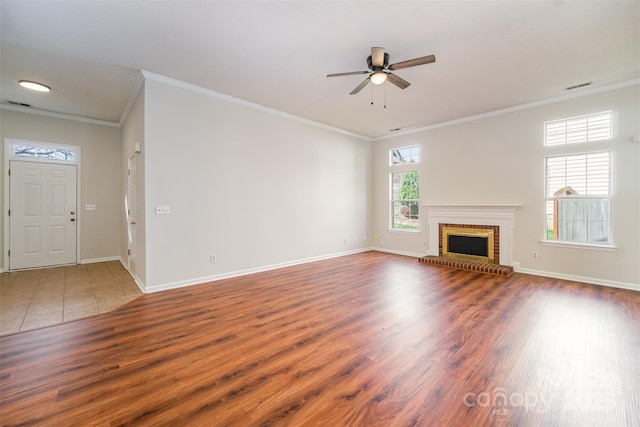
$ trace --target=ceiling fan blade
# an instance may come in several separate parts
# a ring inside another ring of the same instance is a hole
[[[367,78],[359,85],[353,90],[350,93],[350,95],[352,95],[356,94],[362,89],[369,83],[369,78]]]
[[[389,66],[388,69],[392,70],[396,70],[415,66],[422,65],[435,62],[436,60],[435,55],[429,55],[422,57],[416,58],[409,60],[396,63]]]
[[[380,47],[372,47],[371,50],[372,66],[375,68],[379,68],[384,66],[384,48]]]
[[[353,72],[338,73],[330,74],[329,74],[325,77],[333,77],[344,76],[357,75],[366,74],[370,72],[371,71],[355,71]]]
[[[387,80],[389,81],[401,89],[404,89],[410,85],[410,83],[409,82],[394,74],[388,72],[387,76]]]

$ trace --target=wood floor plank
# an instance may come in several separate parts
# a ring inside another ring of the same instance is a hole
[[[415,258],[369,252],[142,296],[112,312],[95,317],[0,338],[0,421],[2,425],[297,426],[317,425],[326,426],[640,426],[640,293],[515,273],[508,278],[417,263]],[[101,275],[105,269],[95,269],[88,274]]]

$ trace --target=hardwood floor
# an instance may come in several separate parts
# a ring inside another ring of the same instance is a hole
[[[629,291],[520,274],[508,278],[417,263],[417,259],[375,252],[370,252],[143,296],[112,312],[92,318],[0,338],[0,419],[3,425],[43,425],[266,426],[271,425],[308,426],[640,426],[640,293]]]

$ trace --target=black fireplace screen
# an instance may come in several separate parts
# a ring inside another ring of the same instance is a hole
[[[460,254],[488,257],[488,239],[485,237],[477,237],[454,235],[448,235],[447,240],[448,252]]]

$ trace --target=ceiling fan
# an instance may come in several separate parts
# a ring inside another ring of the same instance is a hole
[[[408,87],[410,83],[398,76],[390,72],[391,71],[435,62],[436,59],[434,55],[430,55],[399,62],[394,64],[389,65],[389,54],[385,53],[383,47],[371,47],[371,54],[367,59],[369,71],[358,71],[332,74],[328,74],[327,77],[333,77],[355,75],[368,74],[367,78],[352,91],[351,90],[350,95],[356,94],[370,82],[374,84],[382,84],[387,80],[401,89]]]

